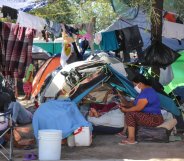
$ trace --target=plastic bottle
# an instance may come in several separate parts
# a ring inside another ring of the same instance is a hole
[[[69,147],[74,147],[75,145],[74,135],[72,133],[67,139],[67,143]]]

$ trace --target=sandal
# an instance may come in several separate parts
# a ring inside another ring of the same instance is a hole
[[[121,141],[121,142],[117,144],[122,145],[134,145],[138,143],[137,141],[131,142],[127,141],[129,140],[123,140],[125,141]]]
[[[126,138],[127,138],[127,135],[125,133],[121,132],[120,132],[114,135],[121,137]]]
[[[32,153],[28,153],[30,154],[25,154],[24,159],[24,161],[37,160],[37,158],[38,158],[36,154]]]

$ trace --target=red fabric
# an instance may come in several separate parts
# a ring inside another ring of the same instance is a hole
[[[172,22],[176,22],[176,15],[173,13],[166,13],[164,16],[164,18],[168,21]]]
[[[38,102],[36,101],[34,101],[35,107],[36,108],[40,107],[39,106]]]
[[[162,115],[155,114],[151,114],[140,112],[127,112],[125,116],[126,121],[127,125],[127,126],[136,127],[136,125],[142,126],[155,127],[161,125],[164,121]]]
[[[93,108],[101,114],[104,113],[108,112],[117,105],[115,104],[117,103],[111,103],[109,104],[91,104],[91,106],[89,107]]]

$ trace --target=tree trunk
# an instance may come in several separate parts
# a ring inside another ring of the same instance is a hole
[[[152,0],[152,6],[151,23],[151,42],[153,45],[154,41],[158,41],[162,42],[162,23],[163,17],[162,19],[163,3],[164,3],[163,0]],[[153,74],[154,73],[158,75],[160,75],[160,69],[157,67],[152,67]],[[156,78],[154,79],[158,79],[160,78]]]
[[[153,8],[151,16],[151,37],[152,43],[156,40],[158,41],[162,41],[162,21],[163,17],[162,19],[163,3],[164,3],[163,0],[152,0],[152,8]]]

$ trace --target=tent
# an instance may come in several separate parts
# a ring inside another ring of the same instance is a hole
[[[115,63],[114,64],[110,63],[106,63],[103,59],[99,60],[93,60],[81,61],[77,62],[67,65],[62,69],[52,78],[48,81],[42,90],[40,94],[42,103],[51,98],[57,98],[59,93],[60,97],[61,96],[67,95],[70,99],[76,103],[80,103],[81,100],[85,98],[85,99],[89,97],[91,102],[91,97],[95,97],[96,102],[101,102],[100,98],[102,98],[108,90],[114,88],[118,90],[123,91],[126,96],[135,98],[137,96],[137,92],[134,90],[133,85],[126,77],[126,72],[123,76],[121,66],[124,68],[123,64]],[[161,103],[162,107],[175,115],[181,115],[179,110],[174,103],[173,100],[168,97],[158,93]],[[118,72],[121,71],[122,73]]]
[[[53,41],[51,41],[51,40],[47,42],[44,40],[39,40],[38,38],[34,38],[33,43],[33,45],[41,48],[51,55],[51,56],[53,55],[57,55],[61,53],[62,45],[62,38],[58,38]]]
[[[182,51],[178,52],[182,55],[171,65],[173,70],[174,76],[174,78],[171,83],[168,84],[170,85],[165,86],[165,90],[168,94],[169,93],[174,89],[179,86],[184,86],[184,73],[183,75],[184,71],[184,51]]]
[[[39,70],[34,78],[32,86],[33,86],[32,91],[32,97],[38,96],[37,95],[40,91],[40,89],[44,83],[48,75],[52,72],[57,68],[60,66],[60,57],[58,56],[54,56],[56,57],[52,57],[47,60],[42,66]]]
[[[32,50],[32,56],[33,60],[45,60],[49,59],[50,55],[51,56],[48,52],[37,46],[33,45]]]
[[[56,96],[57,92],[63,88],[68,92],[70,92],[71,88],[67,85],[65,81],[66,77],[67,76],[60,74],[63,72],[70,72],[71,70],[75,70],[75,68],[82,66],[93,64],[95,65],[95,61],[100,61],[103,63],[111,63],[111,66],[115,69],[119,69],[119,72],[125,76],[127,75],[125,71],[123,63],[121,62],[117,59],[113,57],[109,57],[106,53],[100,53],[100,54],[89,57],[88,60],[84,61],[81,61],[69,64],[70,65],[67,65],[56,74],[55,77],[52,78],[49,83],[48,83],[43,91],[44,91],[41,95],[47,98],[53,98]],[[93,70],[91,69],[93,72],[95,69],[94,67]]]

